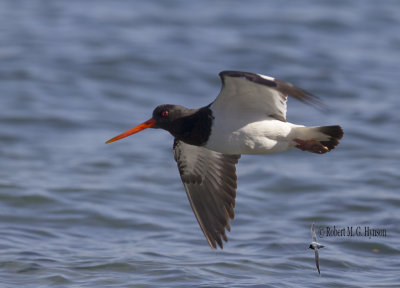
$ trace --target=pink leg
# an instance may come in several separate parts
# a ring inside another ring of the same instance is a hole
[[[329,150],[329,149],[318,141],[314,140],[303,140],[296,138],[292,140],[299,144],[295,146],[303,151],[306,151],[314,153],[322,154],[330,151]]]

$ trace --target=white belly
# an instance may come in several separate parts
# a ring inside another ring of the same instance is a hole
[[[249,124],[244,124],[236,123],[235,127],[226,122],[224,126],[216,118],[214,121],[211,134],[205,147],[218,152],[226,154],[266,154],[282,152],[293,147],[293,142],[289,134],[294,126],[298,126],[293,124],[273,119],[269,119],[256,122],[242,121]]]

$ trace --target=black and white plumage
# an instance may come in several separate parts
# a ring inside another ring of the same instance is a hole
[[[314,226],[314,222],[311,227],[311,231],[312,239],[313,239],[309,247],[309,249],[310,249],[314,250],[315,254],[315,260],[317,269],[319,274],[320,274],[319,261],[319,250],[320,248],[324,248],[325,246],[317,242],[317,239]]]
[[[170,132],[174,137],[174,156],[191,206],[203,232],[212,248],[223,247],[222,240],[227,241],[225,229],[230,230],[230,219],[233,219],[237,184],[235,165],[242,154],[265,154],[281,152],[294,147],[307,151],[320,154],[330,151],[337,145],[343,134],[341,126],[329,126],[307,127],[290,123],[286,121],[287,102],[288,95],[304,103],[318,103],[318,99],[311,94],[287,82],[263,75],[245,72],[233,71],[224,71],[219,74],[222,81],[222,88],[217,98],[209,105],[196,109],[190,109],[182,106],[165,104],[155,108],[151,119],[111,139],[105,143],[113,142],[148,128],[161,128]]]
[[[241,155],[229,155],[223,154],[201,147],[187,144],[179,140],[175,139],[174,146],[174,154],[178,167],[191,207],[206,238],[211,247],[216,248],[216,244],[222,247],[222,239],[227,242],[227,237],[225,233],[225,228],[230,231],[229,221],[234,218],[234,211],[237,183],[236,170],[235,166]]]

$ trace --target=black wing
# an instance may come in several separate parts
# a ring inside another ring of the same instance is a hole
[[[240,157],[240,155],[226,155],[198,146],[190,145],[175,139],[174,146],[174,156],[191,206],[201,228],[209,244],[212,248],[216,248],[217,244],[223,249],[222,239],[227,243],[227,237],[225,233],[225,228],[230,231],[229,220],[234,218],[234,211],[237,183],[236,170],[235,165]]]

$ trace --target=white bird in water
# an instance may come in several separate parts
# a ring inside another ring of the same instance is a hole
[[[311,227],[311,233],[313,241],[311,243],[309,247],[309,249],[310,249],[314,250],[315,254],[315,260],[317,269],[319,274],[320,274],[319,261],[319,249],[325,247],[325,246],[317,242],[317,239],[314,227],[314,222]]]
[[[263,75],[245,72],[231,71],[224,71],[219,74],[222,81],[222,88],[217,98],[210,104],[198,109],[191,109],[177,105],[161,105],[155,108],[152,117],[147,121],[105,142],[110,143],[136,133],[147,128],[161,128],[171,133],[174,138],[174,157],[191,206],[199,224],[211,248],[223,247],[222,240],[227,241],[225,229],[230,230],[230,219],[234,219],[234,212],[237,182],[235,166],[242,154],[266,154],[282,152],[295,147],[301,150],[321,154],[333,150],[343,135],[340,125],[307,127],[290,123],[286,121],[286,101],[289,96],[306,103],[316,103],[317,97],[287,82]]]

